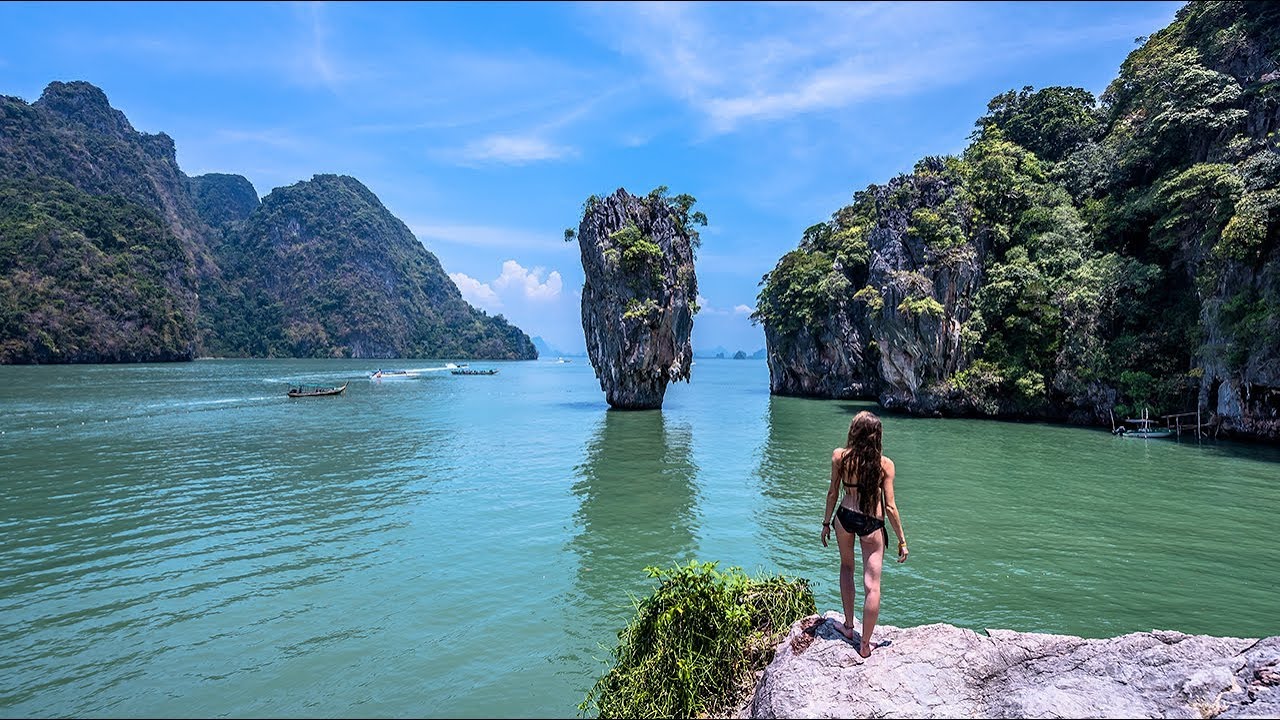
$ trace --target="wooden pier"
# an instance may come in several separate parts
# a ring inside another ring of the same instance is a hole
[[[1216,424],[1213,420],[1203,422],[1201,413],[1199,409],[1193,412],[1178,413],[1160,416],[1165,422],[1167,428],[1174,430],[1175,434],[1179,437],[1184,430],[1192,433],[1199,438],[1209,437],[1210,431],[1216,428]],[[1194,416],[1195,420],[1194,425],[1190,423],[1190,418]]]
[[[1220,426],[1216,414],[1212,414],[1209,420],[1202,420],[1202,412],[1198,409],[1195,411],[1171,414],[1159,416],[1164,423],[1164,427],[1174,432],[1175,436],[1180,437],[1183,431],[1189,432],[1198,438],[1216,437]],[[1116,433],[1118,427],[1113,413],[1109,410],[1112,429],[1112,434]],[[1148,412],[1144,410],[1142,419],[1132,419],[1125,422],[1147,422]],[[1190,420],[1194,416],[1194,425]]]

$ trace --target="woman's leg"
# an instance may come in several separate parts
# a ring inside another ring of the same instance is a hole
[[[837,518],[834,523],[836,530],[836,536],[840,557],[839,584],[845,621],[843,625],[837,624],[837,629],[852,641],[853,635],[854,612],[856,605],[856,550],[854,546],[857,536],[853,533],[847,532]]]
[[[884,532],[875,532],[861,538],[861,543],[864,565],[863,579],[865,596],[863,610],[860,654],[864,657],[869,657],[871,650],[871,639],[878,617],[880,605],[880,582],[884,551]]]

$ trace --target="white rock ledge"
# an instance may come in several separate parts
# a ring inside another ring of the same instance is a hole
[[[1280,636],[1257,639],[1217,637],[1158,630],[1102,639],[990,629],[984,634],[942,623],[909,628],[877,626],[872,656],[864,660],[831,623],[842,615],[829,612],[796,622],[758,681],[753,695],[737,716],[751,718],[972,718],[1191,718],[1280,717]]]

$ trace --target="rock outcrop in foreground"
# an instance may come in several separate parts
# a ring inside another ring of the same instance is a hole
[[[996,718],[1033,717],[1225,717],[1280,717],[1280,636],[1258,639],[1225,638],[1156,630],[1103,639],[997,630],[982,634],[942,623],[902,629],[883,625],[876,629],[877,649],[864,661],[830,622],[841,614],[829,611],[824,617],[811,616],[795,623],[760,679],[753,696],[738,715],[753,718],[855,717]]]
[[[687,195],[667,198],[663,187],[641,198],[620,189],[606,198],[589,198],[577,233],[585,278],[582,296],[582,321],[588,354],[610,406],[621,409],[651,409],[661,407],[668,383],[690,378],[692,361],[691,335],[697,286],[694,270],[694,251],[699,235],[690,225],[705,224],[705,215],[689,212],[695,199]]]

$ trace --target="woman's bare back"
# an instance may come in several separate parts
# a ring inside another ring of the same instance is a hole
[[[841,483],[844,488],[844,494],[839,504],[853,511],[861,512],[857,490],[856,481],[851,482],[851,478],[842,478]],[[881,455],[881,467],[882,491],[884,478],[892,476],[894,464],[888,457]],[[882,494],[881,501],[873,504],[871,516],[882,521],[885,515]],[[848,451],[847,448],[836,448],[833,453],[833,461],[840,462]]]

